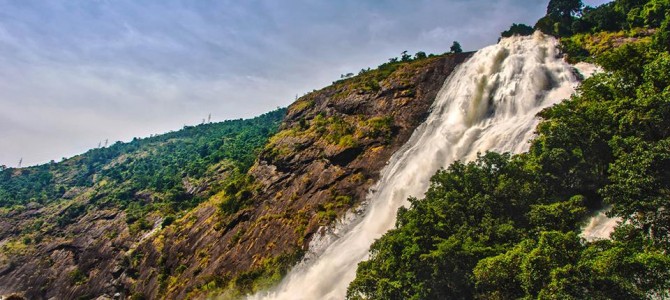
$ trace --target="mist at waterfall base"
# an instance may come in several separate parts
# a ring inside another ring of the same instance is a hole
[[[474,160],[479,152],[491,151],[519,153],[527,150],[538,120],[535,115],[543,109],[569,97],[573,93],[579,81],[574,68],[561,59],[557,49],[558,43],[554,38],[537,33],[531,36],[505,38],[497,44],[480,50],[454,71],[437,95],[428,118],[413,134],[409,141],[392,157],[387,165],[381,172],[380,180],[371,190],[364,204],[365,208],[360,217],[350,214],[337,226],[324,236],[315,238],[310,244],[310,251],[304,260],[293,269],[276,288],[253,295],[248,299],[345,299],[347,286],[355,277],[358,262],[366,259],[370,245],[394,226],[398,208],[408,204],[408,196],[421,197],[428,189],[430,177],[441,168],[445,168],[457,160]]]

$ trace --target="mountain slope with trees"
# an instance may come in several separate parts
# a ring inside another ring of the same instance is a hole
[[[181,130],[125,143],[118,142],[108,147],[101,147],[58,163],[52,163],[26,168],[4,168],[0,172],[0,287],[0,293],[26,290],[28,298],[37,299],[50,294],[65,298],[79,297],[113,284],[112,267],[151,232],[169,224],[189,210],[223,189],[226,183],[249,169],[262,148],[277,129],[287,109],[279,109],[255,118],[187,126]],[[104,271],[105,276],[91,276],[91,270]],[[59,295],[59,289],[69,291]]]

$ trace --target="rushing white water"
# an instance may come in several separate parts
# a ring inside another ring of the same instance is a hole
[[[380,180],[368,196],[366,209],[363,217],[347,226],[342,235],[331,235],[314,241],[310,245],[315,257],[302,263],[292,270],[277,288],[255,295],[249,299],[344,299],[348,284],[354,279],[357,264],[366,258],[372,242],[394,226],[398,208],[408,203],[407,198],[411,196],[421,197],[427,190],[430,178],[438,169],[447,167],[456,160],[473,160],[479,152],[490,150],[515,153],[526,151],[538,121],[535,116],[542,109],[570,96],[578,82],[572,67],[559,58],[556,39],[537,33],[530,37],[514,37],[501,40],[498,44],[482,49],[455,70],[439,92],[428,118],[413,134],[409,141],[392,158],[382,171]],[[326,247],[311,247],[318,244]]]
[[[605,214],[609,211],[609,207],[598,212],[588,220],[582,231],[581,236],[588,241],[593,241],[603,239],[609,239],[611,234],[615,229],[617,225],[622,222],[622,219],[618,217],[610,218]]]

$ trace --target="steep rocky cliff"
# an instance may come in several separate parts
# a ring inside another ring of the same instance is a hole
[[[404,144],[416,127],[424,120],[435,97],[447,77],[470,54],[457,54],[424,59],[367,72],[302,97],[290,106],[280,132],[272,138],[249,173],[252,186],[242,208],[229,214],[222,210],[231,199],[221,195],[202,205],[180,221],[137,249],[143,257],[136,267],[141,273],[137,279],[126,281],[135,285],[136,291],[152,298],[179,298],[219,293],[232,297],[265,287],[280,278],[287,269],[300,258],[314,234],[319,234],[319,228],[330,223],[349,209],[359,204],[391,155]]]
[[[301,258],[314,235],[349,210],[359,205],[390,156],[407,141],[414,129],[424,120],[435,97],[446,79],[456,66],[468,58],[470,54],[448,54],[409,61],[386,64],[375,70],[363,71],[357,76],[339,81],[330,86],[303,96],[290,106],[278,133],[273,136],[247,174],[234,174],[222,166],[218,175],[224,187],[219,192],[172,223],[166,223],[157,215],[147,217],[150,227],[132,234],[125,222],[125,212],[114,209],[90,209],[46,245],[32,248],[25,254],[22,249],[10,249],[20,258],[4,262],[0,269],[0,293],[21,292],[29,298],[95,298],[99,295],[175,299],[220,295],[234,297],[266,287],[278,281],[287,270]],[[15,223],[2,221],[3,232],[10,232]],[[22,211],[23,217],[10,220],[29,220],[32,210]],[[95,202],[96,198],[81,192],[82,201]]]

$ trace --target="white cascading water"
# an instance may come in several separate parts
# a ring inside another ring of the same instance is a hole
[[[382,170],[380,179],[368,196],[366,209],[362,217],[350,223],[344,233],[315,240],[310,245],[310,251],[316,251],[311,257],[294,268],[276,288],[250,296],[250,299],[345,299],[347,286],[354,278],[358,262],[367,258],[369,247],[374,241],[394,226],[398,208],[407,204],[410,196],[421,197],[428,189],[430,177],[441,168],[445,168],[455,161],[476,159],[477,153],[489,150],[518,153],[527,150],[538,121],[536,115],[539,111],[569,97],[575,90],[578,80],[573,68],[559,57],[556,39],[537,33],[532,36],[504,38],[498,44],[481,49],[467,61],[457,68],[445,83],[434,102],[431,112],[425,123],[418,127],[410,139],[390,160],[387,166]],[[330,241],[323,247],[312,247],[324,241]]]
[[[608,207],[600,211],[596,212],[596,214],[589,218],[586,224],[582,229],[581,237],[590,242],[603,239],[609,239],[612,232],[613,233],[617,225],[619,225],[623,220],[619,217],[609,217],[605,214],[612,208]]]

